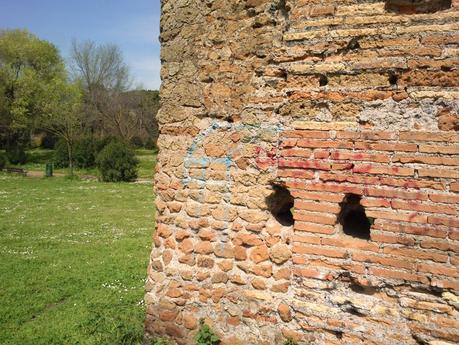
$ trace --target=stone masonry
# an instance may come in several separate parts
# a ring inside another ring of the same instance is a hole
[[[157,221],[146,286],[146,337],[167,336],[179,344],[191,345],[202,318],[221,336],[224,345],[282,345],[289,336],[304,345],[372,344],[409,345],[450,345],[459,343],[459,0],[163,0],[161,21],[162,69],[159,152],[155,181]]]

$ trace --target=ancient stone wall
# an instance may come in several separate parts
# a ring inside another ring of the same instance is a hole
[[[163,0],[161,25],[162,69],[159,152],[155,181],[157,222],[146,287],[146,335],[166,335],[180,344],[190,344],[202,317],[229,345],[282,344],[289,336],[307,345],[340,344],[443,345],[459,343],[459,118],[459,0]]]

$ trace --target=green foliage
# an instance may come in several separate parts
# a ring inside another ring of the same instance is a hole
[[[54,175],[58,177],[69,173],[67,167],[57,166],[55,158],[57,155],[56,150],[38,149],[26,150],[27,160],[26,164],[16,167],[19,167],[31,172],[43,173],[47,163],[54,163]],[[139,160],[138,171],[138,178],[152,180],[154,175],[154,168],[156,161],[156,152],[151,150],[139,149],[135,151],[136,158]],[[97,168],[95,167],[85,169],[76,168],[75,173],[79,176],[91,176],[95,177],[99,174]],[[62,153],[64,156],[64,161],[66,161],[65,153],[65,145]],[[96,140],[96,144],[98,144],[100,140]]]
[[[158,339],[153,339],[151,343],[151,345],[171,345],[171,344],[170,340],[169,340],[165,338],[160,338]]]
[[[292,338],[288,338],[284,343],[283,345],[297,345],[297,342]]]
[[[60,168],[65,168],[69,166],[68,151],[67,144],[63,139],[59,139],[55,146],[53,159],[55,167]]]
[[[0,170],[3,170],[5,168],[7,161],[7,159],[4,153],[0,152]]]
[[[75,141],[73,145],[73,155],[74,163],[75,167],[80,168],[90,168],[95,166],[95,159],[98,153],[105,146],[101,142],[91,137],[84,137]],[[56,167],[61,168],[65,168],[69,166],[68,148],[65,140],[60,139],[55,146],[54,155],[54,163]]]
[[[96,140],[91,137],[84,137],[75,142],[73,151],[74,157],[75,166],[79,168],[89,168],[95,166],[95,157],[97,154],[97,145]]]
[[[63,62],[56,47],[47,41],[41,40],[27,31],[21,30],[0,31],[0,112],[3,125],[13,129],[33,127],[38,117],[44,114],[49,99],[54,96],[50,92],[49,87],[59,81],[65,79],[65,70]]]
[[[30,145],[30,136],[28,132],[23,130],[13,130],[8,133],[8,137],[6,139],[6,154],[8,159],[11,164],[15,165],[19,164],[22,165],[26,163],[27,157],[25,152],[26,148]]]
[[[147,149],[152,150],[157,148],[156,142],[151,138],[149,138],[145,141],[144,148]]]
[[[119,139],[113,136],[107,136],[100,139],[96,139],[95,142],[95,144],[96,156],[104,147],[113,142],[119,142]]]
[[[43,112],[37,120],[36,127],[46,130],[68,141],[72,141],[80,134],[81,128],[81,112],[82,92],[80,86],[77,82],[73,83],[69,83],[64,77],[60,79],[56,78],[53,82],[45,86],[48,96],[46,102],[43,106]]]
[[[129,148],[126,144],[119,142],[111,142],[97,155],[96,164],[99,170],[102,180],[106,182],[117,182],[124,181],[128,182],[133,181],[137,178],[137,170],[138,160],[136,159],[134,151]]]
[[[220,337],[214,333],[208,325],[203,322],[205,321],[201,319],[200,322],[200,328],[198,332],[195,336],[196,345],[217,345],[220,341]]]
[[[133,136],[130,141],[131,146],[135,148],[140,148],[144,146],[142,139],[138,136]]]
[[[56,47],[47,41],[41,40],[27,31],[19,30],[0,31],[0,128],[6,130],[5,136],[9,137],[16,131],[30,132],[35,129],[44,129],[71,143],[76,136],[81,125],[80,116],[80,111],[82,93],[79,83],[70,83],[67,79],[64,63]],[[14,163],[19,162],[18,155],[20,151],[16,149]],[[71,151],[69,151],[69,161],[72,162]]]
[[[48,149],[54,149],[55,145],[56,146],[58,139],[58,138],[56,135],[49,132],[46,132],[43,137],[41,143],[41,148]]]
[[[20,164],[21,165],[25,164],[27,160],[27,158],[24,147],[23,147],[19,145],[16,145],[12,146],[8,146],[6,152],[7,157],[10,163],[16,165]]]

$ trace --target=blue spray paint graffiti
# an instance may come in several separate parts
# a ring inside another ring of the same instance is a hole
[[[219,241],[223,246],[223,243],[228,242],[228,233],[230,218],[231,189],[233,185],[231,174],[231,169],[234,165],[234,154],[245,145],[256,143],[260,141],[260,133],[263,131],[271,131],[277,134],[277,142],[276,147],[280,147],[280,134],[283,130],[282,126],[278,124],[272,124],[252,125],[242,124],[220,123],[214,122],[206,129],[199,134],[187,150],[186,156],[184,160],[184,172],[183,185],[189,185],[194,182],[199,186],[200,192],[198,201],[202,205],[205,199],[206,186],[212,184],[219,186],[224,190],[221,204],[223,216],[223,221],[225,224],[224,230],[218,232],[219,236]],[[241,144],[227,151],[225,157],[215,158],[210,157],[196,156],[203,143],[208,137],[217,131],[227,131],[240,132],[245,131],[252,135],[243,139]],[[212,180],[207,177],[206,169],[212,164],[222,164],[225,168],[225,180]],[[189,171],[194,168],[201,170],[201,176],[192,176]],[[197,212],[202,214],[201,209]]]

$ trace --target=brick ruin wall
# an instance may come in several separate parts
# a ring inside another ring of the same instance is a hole
[[[290,336],[300,344],[325,345],[345,344],[442,345],[459,343],[459,101],[459,0],[163,0],[161,21],[162,69],[159,152],[155,181],[157,222],[146,287],[146,335],[166,335],[180,344],[191,344],[202,317],[228,345],[281,344]]]

